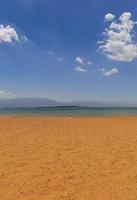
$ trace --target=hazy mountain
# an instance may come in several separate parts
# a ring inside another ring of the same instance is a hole
[[[13,98],[15,99],[0,99],[0,107],[51,107],[58,106],[62,105],[60,103],[55,101],[56,100],[52,100],[43,98],[15,98],[17,99]]]
[[[96,107],[121,107],[136,106],[136,104],[131,104],[115,102],[106,102],[88,101],[80,101],[68,102],[64,103],[58,102],[54,100],[47,99],[45,98],[31,97],[29,98],[23,98],[5,99],[0,99],[0,107],[48,107],[65,106],[79,106]]]
[[[110,101],[112,102],[107,101],[109,102],[95,101],[77,101],[68,103],[70,105],[82,106],[91,107],[135,107],[137,104],[133,103],[116,102],[114,101],[115,102]]]

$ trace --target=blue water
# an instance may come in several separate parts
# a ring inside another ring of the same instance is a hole
[[[45,107],[41,107],[39,108],[0,108],[0,115],[14,115],[39,116],[82,116],[80,117],[85,116],[132,116],[137,115],[137,108],[126,108],[120,107],[116,108],[112,107],[98,107],[94,108],[84,107],[51,107],[49,108]]]

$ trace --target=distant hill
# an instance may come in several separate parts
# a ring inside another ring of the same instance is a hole
[[[34,97],[30,97],[28,98],[23,98],[5,99],[0,98],[0,107],[49,107],[66,106],[78,106],[95,107],[132,107],[137,106],[134,104],[130,104],[114,102],[106,102],[88,101],[78,101],[62,103],[54,100],[43,98]]]
[[[93,107],[136,107],[136,104],[127,103],[115,102],[111,102],[107,101],[109,102],[97,101],[74,101],[76,102],[71,102],[67,104],[77,106]]]
[[[61,104],[54,100],[47,99],[43,98],[33,98],[29,97],[31,98],[24,98],[8,99],[0,99],[0,107],[49,107],[60,106]]]

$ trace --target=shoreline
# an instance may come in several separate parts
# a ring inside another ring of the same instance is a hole
[[[102,115],[98,116],[100,115],[90,116],[79,116],[81,115],[73,116],[75,115],[71,116],[72,115],[68,116],[58,115],[55,116],[51,115],[52,116],[48,115],[26,115],[28,114],[24,115],[22,114],[8,115],[10,114],[2,115],[0,113],[0,119],[5,118],[23,118],[28,119],[26,118],[34,119],[32,118],[36,119],[34,118],[41,119],[43,118],[48,119],[98,119],[96,118],[101,119],[108,119],[108,118],[112,119],[115,118],[113,119],[126,118],[137,118],[137,115],[104,115],[100,116]]]

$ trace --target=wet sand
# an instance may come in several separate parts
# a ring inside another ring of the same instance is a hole
[[[103,118],[64,118],[18,117],[0,117],[0,200],[137,200],[137,117],[121,117]]]

